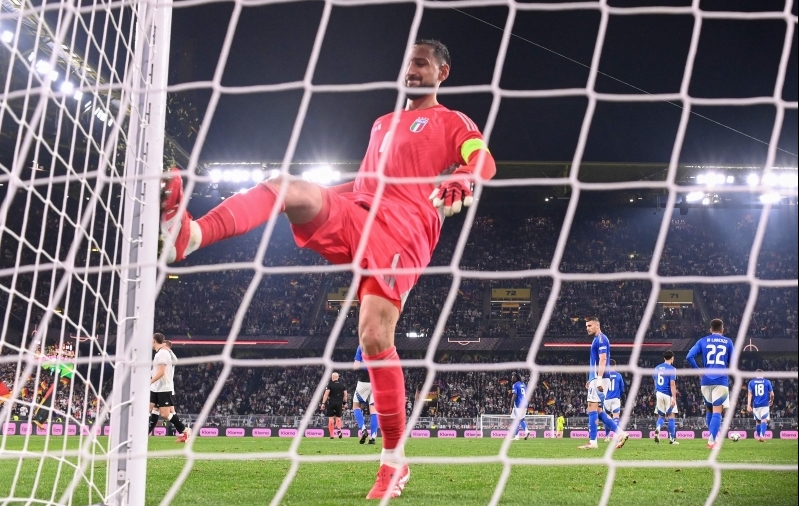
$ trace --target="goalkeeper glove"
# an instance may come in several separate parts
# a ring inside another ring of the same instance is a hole
[[[472,182],[464,176],[470,172],[467,171],[459,172],[460,168],[453,173],[452,178],[444,182],[437,188],[432,193],[429,198],[435,208],[443,208],[444,216],[449,217],[460,212],[463,207],[469,207],[474,201],[472,190]]]

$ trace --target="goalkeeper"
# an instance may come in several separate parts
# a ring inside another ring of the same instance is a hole
[[[437,89],[450,73],[451,61],[448,49],[438,40],[419,40],[412,48],[405,75],[408,101],[403,112],[386,114],[374,121],[367,150],[355,181],[330,188],[292,177],[278,177],[259,184],[242,194],[234,195],[195,222],[185,211],[179,221],[176,213],[183,198],[182,182],[175,169],[165,188],[161,230],[168,262],[179,261],[194,251],[229,237],[240,236],[267,222],[274,209],[285,214],[291,223],[296,244],[316,251],[333,264],[352,264],[363,237],[365,245],[357,267],[368,269],[373,273],[361,279],[357,294],[360,303],[359,338],[372,387],[375,406],[383,436],[383,448],[376,482],[366,498],[398,497],[411,476],[399,443],[406,424],[404,376],[394,344],[394,331],[405,300],[429,261],[440,236],[443,216],[451,216],[473,202],[471,185],[474,179],[491,179],[497,170],[476,123],[463,114],[446,108],[437,102]],[[367,234],[366,221],[372,207],[377,214]],[[392,180],[383,186],[376,177],[381,173]],[[283,200],[277,198],[283,183],[286,187]],[[432,180],[446,175],[438,187]],[[428,178],[430,182],[419,182],[418,178]],[[417,178],[404,182],[402,178]]]
[[[51,400],[49,409],[45,403],[50,399],[59,380],[63,380],[67,381],[72,379],[74,374],[74,365],[58,361],[53,363],[43,363],[41,367],[51,375],[52,379],[49,386],[39,402],[40,406],[35,412],[32,419],[33,423],[39,428],[43,428],[48,418],[48,414],[52,412],[55,399]]]

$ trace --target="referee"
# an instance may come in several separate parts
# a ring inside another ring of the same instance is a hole
[[[338,437],[343,438],[342,427],[342,420],[341,420],[343,408],[347,401],[347,393],[346,388],[339,380],[339,374],[335,372],[331,375],[331,380],[328,384],[323,396],[321,409],[325,410],[325,414],[328,418],[328,427],[331,440],[334,438],[334,430],[336,426],[339,432]]]

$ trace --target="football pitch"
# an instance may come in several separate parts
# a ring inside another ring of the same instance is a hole
[[[192,447],[198,454],[187,479],[172,504],[189,506],[268,505],[289,469],[291,461],[278,459],[227,460],[219,458],[230,453],[284,452],[290,448],[290,439],[270,438],[199,438]],[[558,466],[548,464],[531,466],[513,465],[500,505],[590,505],[599,503],[608,470],[602,464]],[[411,465],[411,479],[402,496],[391,503],[407,505],[487,505],[503,470],[501,463],[449,465],[431,463]],[[703,505],[713,485],[713,471],[708,468],[670,467],[666,468],[617,468],[610,505]],[[374,480],[377,462],[350,462],[302,463],[281,505],[332,505],[377,504],[363,499]],[[24,500],[3,502],[11,494],[12,480],[17,471],[18,459],[5,452],[0,464],[0,503],[10,505],[32,504],[24,499],[57,500],[73,476],[72,468],[62,465],[59,473],[58,459],[26,459],[20,469],[13,496]],[[756,503],[770,506],[797,505],[797,472],[734,470],[723,472],[721,487],[716,504],[749,506]],[[773,440],[763,444],[750,439],[734,443],[728,440],[719,454],[719,461],[726,463],[797,465],[797,440]],[[499,454],[501,439],[429,439],[408,440],[405,454],[415,457],[486,457]],[[617,460],[648,460],[693,461],[706,459],[709,453],[702,440],[685,440],[678,446],[644,440],[632,440],[614,455]],[[509,457],[547,459],[601,457],[606,444],[600,443],[601,451],[587,453],[576,448],[583,440],[534,439],[512,442]],[[147,505],[158,505],[187,462],[184,456],[161,456],[148,459]],[[341,439],[303,439],[298,453],[308,456],[342,455],[379,456],[380,445],[360,445],[355,438]],[[101,502],[84,481],[73,495],[71,505],[83,505]],[[150,451],[179,450],[172,438],[150,438]],[[99,462],[94,466],[94,481],[103,490],[106,464]],[[17,435],[6,439],[6,450],[23,450],[24,438]],[[42,452],[46,438],[34,437],[29,439],[28,452]],[[48,445],[54,457],[63,447],[63,438],[51,437]],[[74,449],[78,442],[71,437],[67,446]],[[203,454],[212,454],[213,460],[203,458]]]

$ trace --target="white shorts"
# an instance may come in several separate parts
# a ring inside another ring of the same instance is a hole
[[[523,419],[526,415],[526,408],[522,407],[514,407],[512,411],[512,418],[515,419]]]
[[[620,413],[621,403],[619,398],[615,398],[613,399],[605,399],[604,405],[604,409],[609,412],[614,413]]]
[[[594,378],[589,385],[587,397],[587,402],[595,403],[599,403],[600,399],[598,390],[596,389],[597,383],[600,379],[600,378]],[[603,398],[606,393],[610,390],[610,378],[601,378],[601,383],[603,390]]]
[[[701,386],[701,390],[705,403],[717,406],[720,405],[724,408],[729,408],[729,390],[727,386],[719,385],[707,385]]]
[[[666,415],[670,409],[672,414],[678,414],[678,409],[676,405],[672,408],[671,405],[671,396],[660,392],[656,392],[656,406],[655,415]]]
[[[370,382],[364,382],[358,381],[356,386],[355,399],[359,404],[368,404],[373,407],[374,403],[372,397],[372,388]]]
[[[768,420],[770,415],[769,410],[769,406],[763,407],[753,407],[753,414],[755,419],[761,421]]]

